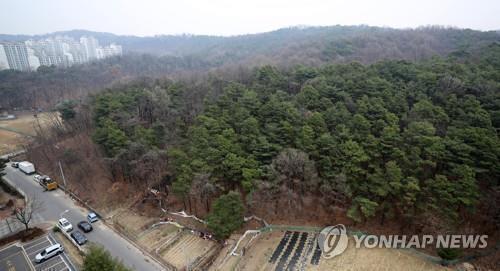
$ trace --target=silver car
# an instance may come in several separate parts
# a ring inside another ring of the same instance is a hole
[[[57,243],[53,245],[44,249],[44,250],[35,256],[35,261],[36,263],[40,263],[51,258],[52,257],[57,255],[63,252],[64,250],[63,246],[58,243]]]

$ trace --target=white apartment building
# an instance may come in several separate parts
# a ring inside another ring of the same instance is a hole
[[[92,60],[97,59],[97,50],[99,46],[98,40],[93,37],[90,37],[84,36],[80,38],[80,42],[84,48],[85,56],[87,60],[88,61]]]
[[[122,54],[122,47],[116,44],[112,44],[108,46],[99,46],[98,40],[93,37],[87,36],[82,37],[78,40],[65,36],[57,36],[39,40],[28,40],[24,42],[6,42],[0,43],[2,46],[0,49],[0,69],[8,69],[8,68],[25,71],[36,70],[40,65],[49,66],[53,65],[60,66],[70,66],[76,64],[82,64],[93,60],[100,59]]]
[[[3,48],[9,65],[9,68],[22,71],[29,71],[30,69],[28,58],[28,53],[27,48],[25,44],[21,42],[2,42]]]
[[[35,54],[35,51],[31,48],[28,47],[27,49],[28,51],[28,62],[31,70],[34,71],[41,65],[39,59]]]
[[[8,69],[10,68],[8,62],[7,58],[3,45],[0,44],[0,70]]]

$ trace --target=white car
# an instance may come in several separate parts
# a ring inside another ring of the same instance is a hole
[[[35,181],[38,183],[40,183],[40,181],[42,178],[42,176],[38,174],[37,174],[33,176]]]
[[[60,218],[58,222],[58,226],[60,229],[66,231],[64,232],[69,232],[73,230],[72,224],[65,218]]]
[[[63,246],[57,243],[53,245],[44,249],[44,250],[35,256],[35,261],[36,263],[40,263],[58,254],[63,252],[64,250]]]

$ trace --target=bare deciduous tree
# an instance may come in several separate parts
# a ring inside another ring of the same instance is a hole
[[[25,226],[26,231],[27,230],[29,229],[29,225],[33,218],[34,214],[40,212],[43,208],[42,202],[40,201],[36,195],[32,195],[32,197],[28,199],[25,198],[25,204],[22,206],[16,205],[13,214],[16,219]]]

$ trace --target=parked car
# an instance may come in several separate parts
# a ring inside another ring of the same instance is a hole
[[[23,162],[18,163],[18,166],[19,170],[28,175],[30,175],[36,172],[34,164],[27,161],[23,161]]]
[[[18,168],[19,166],[19,162],[12,162],[11,165],[13,168]]]
[[[80,228],[83,232],[87,233],[93,230],[93,228],[91,224],[88,222],[86,221],[82,221],[78,223],[78,228]]]
[[[40,181],[42,178],[42,176],[38,174],[36,174],[33,176],[35,181],[38,183],[40,183]]]
[[[36,263],[40,263],[46,260],[63,252],[64,250],[63,246],[57,243],[53,245],[44,249],[44,250],[35,256],[35,261]]]
[[[59,228],[60,228],[66,232],[69,232],[73,230],[72,224],[65,218],[61,218],[60,220],[59,218],[58,224]]]
[[[76,243],[81,246],[87,242],[87,238],[84,235],[84,234],[79,231],[75,231],[70,234],[70,235],[73,240],[75,240]]]
[[[90,212],[87,216],[87,220],[91,223],[98,221],[98,217],[94,212]]]

